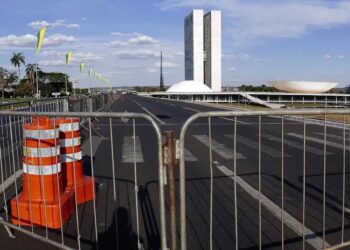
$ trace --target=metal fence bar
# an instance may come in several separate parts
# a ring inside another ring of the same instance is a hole
[[[345,220],[345,207],[346,189],[346,134],[345,119],[345,115],[343,115],[343,145],[342,160],[343,170],[342,189],[342,224],[341,229],[342,227],[341,234],[341,242],[344,243],[344,238]]]
[[[20,142],[20,124],[23,126],[27,118],[38,116],[47,116],[52,118],[63,117],[74,117],[87,118],[89,123],[90,149],[92,178],[95,178],[94,173],[92,143],[92,118],[108,118],[110,123],[110,131],[112,155],[112,167],[114,170],[114,157],[112,123],[112,118],[133,118],[134,160],[136,155],[136,128],[135,119],[142,119],[150,122],[156,134],[158,149],[157,153],[158,157],[158,172],[159,184],[158,182],[159,192],[160,222],[160,233],[161,249],[166,249],[167,247],[166,243],[165,214],[164,183],[163,162],[160,154],[162,151],[162,145],[160,129],[157,123],[150,117],[148,115],[136,113],[107,113],[103,112],[99,113],[94,113],[90,112],[84,113],[73,112],[69,113],[53,112],[35,112],[17,111],[13,112],[7,111],[0,111],[0,115],[1,119],[6,118],[10,119],[3,119],[10,124],[2,129],[8,130],[9,135],[12,139],[9,145],[13,148],[11,152],[14,152],[14,146]],[[33,216],[29,214],[31,226],[31,230],[22,229],[27,233],[34,237],[52,245],[57,246],[56,241],[52,239],[48,229],[48,220],[46,217],[43,224],[45,227],[45,236],[41,236],[34,232]],[[97,249],[99,245],[98,243],[97,216],[96,205],[94,201],[94,222],[96,242]],[[63,227],[61,227],[60,237],[61,236],[59,247],[62,248],[66,248]],[[114,200],[116,203],[116,185],[115,172],[113,172],[113,180]],[[140,231],[140,224],[138,227],[138,236],[139,248],[141,248]],[[78,239],[77,240],[79,245],[80,236],[79,229],[79,222],[77,222]],[[43,201],[45,209],[47,208],[47,198],[43,197]],[[14,167],[18,164],[13,164],[13,171],[16,178],[16,168]],[[44,109],[51,111],[52,103]],[[41,185],[44,190],[46,183],[41,180]],[[135,163],[136,176],[136,180],[135,184],[137,185],[137,167]],[[31,196],[30,184],[28,186],[29,197]],[[4,199],[7,200],[6,194],[6,190],[4,190]],[[2,176],[4,177],[4,170],[0,168]],[[62,226],[62,214],[60,214],[60,222]],[[18,198],[18,189],[15,193],[17,200]],[[10,159],[14,163],[16,163],[14,157]],[[21,222],[19,225],[14,228],[21,228]],[[43,170],[41,169],[40,175],[43,176]],[[75,158],[75,153],[73,148],[73,158]],[[3,154],[2,149],[0,147],[0,154]],[[59,194],[60,187],[56,186]],[[56,120],[53,120],[53,124],[56,125]],[[58,181],[58,175],[56,175],[55,179]],[[25,131],[24,131],[22,136],[26,136]],[[1,220],[0,224],[6,225]],[[76,214],[78,213],[78,209],[76,207]],[[0,167],[3,167],[3,160]],[[41,154],[40,149],[37,154]],[[136,197],[136,202],[138,199],[138,194]],[[32,204],[28,206],[32,209]],[[20,162],[19,157],[16,161]],[[45,104],[40,106],[44,108]],[[36,106],[32,106],[33,110]],[[12,134],[16,131],[16,135]],[[41,138],[39,134],[39,142]],[[94,191],[92,195],[96,195]],[[19,209],[17,209],[17,213],[19,213]],[[20,215],[16,216],[20,219]],[[18,184],[15,184],[16,189]],[[73,166],[73,173],[75,169]],[[94,196],[93,200],[96,200]]]
[[[303,116],[303,174],[302,193],[302,249],[304,250],[305,248],[305,208],[306,202],[305,204],[306,196],[306,129],[305,116]]]
[[[238,224],[237,205],[237,174],[238,176],[237,169],[237,151],[236,147],[237,137],[237,118],[235,115],[234,120],[234,209],[235,227],[235,249],[237,250],[239,249],[238,230]]]
[[[258,181],[259,199],[259,206],[258,210],[259,214],[259,249],[261,250],[262,248],[262,223],[261,218],[262,214],[261,207],[261,193],[262,195],[261,188],[261,116],[258,116],[259,122],[258,120],[259,125],[258,130]]]
[[[208,125],[209,145],[209,161],[210,181],[210,221],[209,238],[210,250],[214,249],[213,248],[213,166],[212,147],[212,138],[211,123],[211,119],[209,116],[208,121]]]
[[[187,249],[186,214],[185,169],[185,137],[189,127],[195,121],[201,118],[206,118],[208,122],[208,126],[211,126],[210,119],[217,117],[233,117],[236,124],[236,117],[246,117],[259,116],[259,137],[258,141],[259,161],[258,165],[259,171],[259,231],[259,248],[262,249],[261,226],[261,201],[262,197],[261,182],[261,125],[261,120],[262,116],[270,116],[274,117],[277,115],[281,115],[281,194],[281,206],[280,210],[281,226],[282,230],[281,235],[281,245],[283,250],[285,245],[284,234],[285,220],[284,191],[284,180],[285,176],[284,167],[284,159],[285,155],[284,148],[285,119],[289,119],[288,116],[295,115],[301,115],[303,118],[302,122],[303,128],[303,135],[302,139],[303,143],[303,181],[303,186],[302,190],[303,194],[303,219],[301,232],[303,248],[304,250],[308,235],[311,231],[306,226],[305,216],[306,204],[306,138],[306,115],[324,115],[323,124],[324,129],[323,150],[323,163],[322,220],[322,239],[320,239],[320,246],[327,247],[330,245],[325,241],[326,235],[326,203],[327,194],[326,193],[327,167],[327,128],[328,124],[327,119],[327,115],[340,114],[344,116],[344,120],[342,125],[343,131],[343,157],[342,172],[343,176],[342,187],[342,241],[343,245],[349,244],[346,241],[344,244],[345,216],[346,166],[345,162],[346,144],[346,132],[345,115],[350,114],[350,110],[324,109],[314,109],[312,110],[299,110],[255,111],[222,111],[200,112],[188,118],[182,127],[180,134],[180,166],[179,171],[180,223],[180,246],[182,250]],[[239,247],[238,242],[237,227],[235,223],[236,250]],[[236,162],[234,161],[234,178],[237,178],[237,170]],[[210,226],[209,231],[210,236],[209,248],[211,248],[212,236],[211,232],[212,228]],[[234,143],[234,160],[236,157],[236,146]],[[211,220],[213,215],[210,209],[209,220]],[[236,192],[234,200],[236,206],[237,202]],[[237,221],[236,207],[235,208],[235,221]],[[233,135],[236,140],[236,128]],[[208,147],[212,147],[210,141]],[[212,182],[213,176],[210,176]],[[289,219],[291,217],[288,213]]]
[[[284,208],[284,118],[285,117],[281,116],[281,246],[282,250],[284,250],[284,215],[285,217]]]
[[[323,249],[325,246],[326,228],[326,164],[327,156],[326,158],[327,148],[327,128],[326,117],[326,113],[324,116],[324,157],[323,176],[323,213],[322,218],[323,238],[322,236],[323,244]]]
[[[94,222],[94,228],[95,234],[96,244],[97,250],[98,248],[98,238],[97,219],[96,205],[95,188],[95,184],[92,185],[93,191],[92,189],[93,195],[93,204]],[[95,180],[94,169],[94,162],[92,150],[92,127],[91,118],[88,118],[89,128],[90,146],[90,152],[91,158],[90,156],[91,166],[91,172],[93,180]],[[80,243],[80,238],[79,240],[79,245]]]

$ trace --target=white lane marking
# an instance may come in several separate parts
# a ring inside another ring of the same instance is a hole
[[[291,147],[301,150],[303,150],[303,144],[298,142],[292,141],[285,138],[284,139],[284,144]],[[324,151],[315,147],[311,146],[307,146],[306,148],[306,152],[309,152],[320,156],[324,154]],[[281,138],[278,137],[270,134],[265,135],[264,133],[262,136],[263,137],[275,142],[280,143],[282,142]],[[327,151],[327,155],[331,155],[334,153],[328,152]]]
[[[211,140],[212,146],[212,150],[222,157],[223,158],[227,160],[230,160],[234,159],[234,152],[233,150],[218,142],[213,139]],[[209,137],[206,135],[194,135],[194,137],[202,143],[209,147]],[[237,152],[236,153],[237,159],[245,159],[245,158],[241,153]]]
[[[337,139],[343,141],[343,136],[336,135],[330,134],[327,133],[327,139],[328,137],[330,138]],[[318,132],[314,132],[313,134],[319,135],[323,136],[325,134]],[[350,141],[350,138],[346,137],[345,139],[346,141]]]
[[[322,139],[315,138],[307,136],[305,136],[305,138],[306,140],[321,144],[323,145],[324,144],[324,140]],[[335,148],[342,149],[343,149],[343,145],[342,144],[329,141],[325,141],[327,142],[326,144]],[[294,133],[289,133],[286,135],[292,136],[299,139],[303,139],[303,135],[298,134]],[[350,146],[346,146],[345,148],[346,150],[350,150]]]
[[[188,162],[195,162],[199,160],[186,148],[185,149],[184,153],[185,157],[185,161]]]
[[[256,200],[259,200],[259,197],[261,197],[261,205],[271,212],[276,218],[280,220],[282,219],[281,212],[281,208],[277,205],[271,200],[263,194],[259,195],[259,191],[257,190],[240,177],[236,175],[236,182],[245,192],[251,196]],[[305,226],[304,230],[305,234],[306,242],[310,245],[316,249],[321,249],[329,247],[329,243],[325,241],[323,246],[323,242],[322,238],[317,236],[312,230]],[[295,218],[290,214],[284,210],[284,221],[286,225],[298,235],[302,237],[303,228],[302,227],[302,223]],[[219,163],[214,163],[220,171],[233,180],[234,180],[234,172]]]
[[[144,162],[144,160],[142,152],[140,140],[138,136],[135,137],[135,155],[134,152],[134,140],[132,136],[125,136],[123,139],[122,158],[122,163],[134,163],[135,160],[137,162],[135,163],[140,163]]]
[[[281,151],[275,149],[271,147],[266,145],[267,144],[262,144],[261,147],[261,152],[273,158],[281,158]],[[259,145],[258,142],[254,141],[239,135],[237,135],[237,140],[238,142],[243,144],[248,147],[253,148],[251,149],[257,150],[259,149]],[[232,135],[226,135],[224,136],[230,139],[232,139],[235,137]],[[285,157],[291,157],[290,155],[285,153],[284,156]]]
[[[159,123],[162,125],[166,124],[166,122],[165,122],[160,119],[155,115],[147,109],[141,105],[136,101],[134,101],[137,105],[147,113]]]
[[[192,110],[190,111],[199,112],[204,112],[206,111],[201,111],[194,109],[186,107],[184,107],[182,106],[183,109]],[[217,118],[222,119],[230,121],[234,121],[234,119],[225,117],[219,117]],[[246,124],[250,124],[245,122],[240,121],[237,119],[237,123]]]
[[[201,112],[201,111],[194,109],[182,106],[180,106],[184,109],[185,109],[196,112]]]

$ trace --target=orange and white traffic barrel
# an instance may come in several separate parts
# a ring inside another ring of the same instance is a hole
[[[35,225],[46,226],[50,228],[60,228],[64,222],[68,219],[74,208],[74,193],[72,189],[64,190],[62,179],[59,140],[58,126],[54,126],[47,117],[34,118],[32,123],[24,125],[23,160],[23,191],[16,197],[11,200],[11,207],[12,223],[23,225]]]
[[[78,204],[81,204],[91,200],[94,198],[95,187],[93,178],[88,176],[84,176],[84,169],[83,164],[81,147],[80,126],[80,118],[59,118],[54,121],[59,125],[59,133],[60,143],[61,159],[63,178],[64,185],[68,187],[72,187],[76,191],[76,195]]]

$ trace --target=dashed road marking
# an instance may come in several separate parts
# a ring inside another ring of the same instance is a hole
[[[273,158],[281,158],[282,156],[281,151],[275,149],[267,145],[263,144],[261,146],[261,152]],[[258,151],[259,147],[259,146],[258,142],[254,141],[239,135],[237,135],[237,140],[238,142],[243,144],[246,146]],[[225,135],[225,137],[232,139],[235,137],[232,135]],[[290,155],[285,153],[284,152],[284,157],[290,157]]]
[[[244,191],[255,199],[259,201],[259,198],[261,198],[261,205],[267,209],[273,215],[280,220],[282,219],[281,211],[281,207],[277,205],[265,195],[261,193],[240,177],[236,175],[236,182]],[[317,249],[321,249],[329,247],[329,243],[325,241],[323,245],[323,239],[317,236],[312,230],[305,226],[304,229],[306,242],[314,248]],[[286,225],[298,235],[302,238],[303,232],[303,224],[290,214],[284,210],[284,214],[283,218]],[[217,162],[214,162],[217,168],[224,174],[233,180],[235,180],[234,176],[234,172],[226,167]]]
[[[324,140],[308,136],[305,136],[305,139],[312,142],[318,143],[323,145],[324,144]],[[343,144],[333,142],[329,141],[326,141],[326,144],[335,148],[342,149],[343,149]],[[303,135],[294,133],[288,133],[287,135],[300,139],[303,139],[304,137]],[[346,150],[350,150],[350,146],[346,146],[345,148]]]
[[[122,163],[134,163],[136,160],[136,163],[140,163],[144,162],[144,160],[142,152],[140,140],[138,136],[135,137],[135,142],[132,136],[125,136],[123,139],[122,158]],[[135,145],[135,153],[134,150],[134,143]]]
[[[285,138],[284,139],[284,144],[291,147],[301,150],[303,150],[303,144],[295,141],[289,140]],[[308,145],[306,148],[306,152],[309,152],[314,154],[320,156],[324,154],[324,151],[315,147],[311,146]],[[275,142],[280,143],[282,142],[281,138],[270,134],[264,134],[261,136]],[[332,153],[331,152],[327,152],[327,155],[332,155]]]
[[[211,140],[212,146],[212,150],[223,158],[227,160],[231,160],[234,159],[234,151],[231,149],[213,139]],[[209,147],[209,137],[206,135],[194,135],[194,137],[202,143]],[[236,151],[236,155],[237,159],[245,159],[245,158],[241,153],[237,152]]]

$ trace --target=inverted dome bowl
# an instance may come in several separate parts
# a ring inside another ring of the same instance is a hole
[[[277,89],[281,91],[296,93],[324,93],[337,86],[338,84],[339,83],[331,82],[323,82],[303,81],[271,81],[271,84]]]

